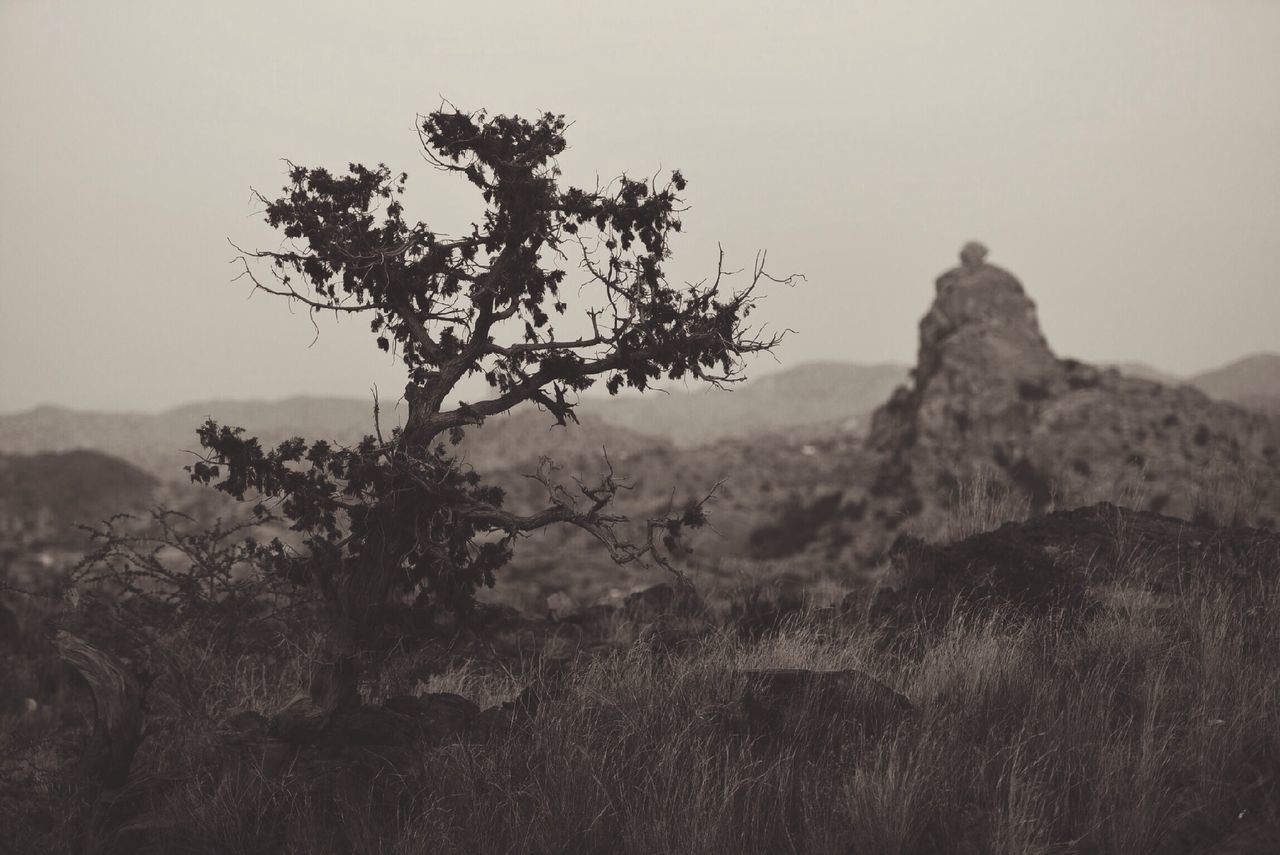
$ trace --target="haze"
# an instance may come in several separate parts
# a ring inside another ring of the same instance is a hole
[[[0,15],[0,412],[49,403],[85,408],[149,410],[206,398],[397,392],[404,379],[359,322],[322,321],[318,341],[305,315],[233,281],[231,240],[245,246],[275,245],[248,191],[275,192],[283,182],[283,157],[308,166],[384,162],[410,173],[411,216],[456,231],[479,213],[467,187],[434,172],[419,158],[413,118],[447,99],[462,108],[510,113],[561,112],[574,121],[562,167],[571,183],[679,167],[690,180],[685,231],[673,270],[685,279],[713,271],[718,242],[740,266],[766,247],[774,271],[805,273],[809,284],[770,296],[763,319],[796,330],[777,355],[785,366],[814,359],[911,362],[934,279],[971,237],[990,245],[992,261],[1016,272],[1039,304],[1042,326],[1058,353],[1100,362],[1140,360],[1180,374],[1213,367],[1250,352],[1280,349],[1280,50],[1280,4],[1272,2],[975,3],[699,4],[263,3],[178,4],[6,2]]]

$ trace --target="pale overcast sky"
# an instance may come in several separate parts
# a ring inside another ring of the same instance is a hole
[[[451,226],[474,216],[473,198],[431,172],[418,155],[413,117],[448,99],[459,106],[511,113],[562,112],[574,121],[563,166],[570,181],[678,167],[689,177],[689,211],[675,269],[690,277],[711,271],[718,241],[743,265],[762,247],[778,272],[803,271],[809,285],[770,298],[766,319],[798,331],[779,354],[785,366],[807,360],[910,361],[935,277],[971,237],[988,243],[992,261],[1016,272],[1039,304],[1042,325],[1057,352],[1096,361],[1139,360],[1185,374],[1280,345],[1280,8],[1276,0],[1130,0],[1042,2],[638,3],[154,3],[0,0],[0,412],[49,403],[88,408],[153,409],[205,398],[367,393],[370,384],[397,393],[404,381],[359,323],[326,324],[316,345],[306,316],[232,282],[228,241],[269,246],[275,237],[256,215],[249,187],[273,193],[283,182],[281,157],[311,166],[384,161],[410,173],[414,217]]]

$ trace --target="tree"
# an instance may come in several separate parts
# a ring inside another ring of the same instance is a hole
[[[375,432],[352,449],[294,438],[269,451],[240,430],[208,422],[199,429],[205,459],[191,467],[192,477],[242,499],[251,492],[275,502],[306,542],[302,555],[276,544],[275,560],[287,573],[318,585],[341,637],[358,649],[376,636],[381,610],[395,597],[418,593],[418,604],[466,614],[478,585],[493,585],[493,572],[509,559],[515,538],[551,524],[577,525],[599,540],[618,562],[653,560],[670,568],[664,553],[684,528],[705,522],[701,502],[648,522],[648,537],[634,543],[621,535],[609,503],[622,485],[609,467],[600,484],[569,489],[555,482],[545,464],[537,474],[549,490],[547,507],[525,516],[504,509],[502,492],[458,464],[449,450],[465,429],[529,401],[563,425],[575,420],[576,395],[600,382],[613,394],[628,386],[642,391],[661,378],[691,378],[721,385],[741,380],[744,356],[773,349],[782,337],[749,325],[760,283],[771,280],[759,255],[746,287],[730,290],[722,254],[713,279],[675,286],[664,275],[671,235],[679,231],[685,178],[675,170],[663,184],[624,176],[593,190],[562,186],[556,159],[565,149],[565,118],[547,113],[534,120],[442,109],[419,119],[422,150],[434,166],[470,181],[484,202],[483,214],[467,234],[450,238],[404,216],[405,173],[353,164],[345,175],[291,164],[282,195],[264,202],[267,222],[287,238],[282,250],[246,252],[240,258],[255,288],[323,312],[365,315],[381,350],[397,352],[407,371],[405,423],[385,437],[375,419]],[[582,302],[579,333],[557,336],[552,322],[570,311],[563,292],[571,284]],[[492,393],[482,400],[449,405],[461,380],[480,375]]]

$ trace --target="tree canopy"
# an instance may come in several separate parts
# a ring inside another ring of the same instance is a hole
[[[493,571],[509,559],[515,537],[557,522],[581,527],[602,542],[617,561],[666,561],[663,554],[683,528],[705,522],[700,502],[648,522],[648,537],[633,542],[620,535],[610,502],[622,484],[609,465],[599,484],[567,487],[556,482],[547,463],[535,475],[548,488],[545,508],[521,515],[505,509],[502,493],[449,453],[465,429],[524,403],[536,404],[562,425],[574,420],[579,393],[600,383],[614,395],[625,387],[643,390],[665,377],[725,384],[741,379],[746,356],[775,348],[782,336],[750,324],[760,285],[769,280],[761,253],[740,288],[720,257],[715,274],[697,283],[672,284],[665,274],[672,235],[680,230],[686,181],[678,170],[660,180],[620,177],[594,190],[562,185],[557,158],[566,149],[564,116],[547,113],[533,120],[447,108],[420,117],[419,133],[424,155],[435,167],[471,182],[483,204],[483,213],[463,235],[446,235],[405,215],[406,174],[351,163],[345,174],[289,164],[288,181],[277,199],[262,197],[267,223],[286,238],[279,250],[246,252],[240,258],[254,287],[322,312],[365,315],[378,347],[398,354],[407,372],[405,424],[385,435],[374,416],[374,432],[353,448],[295,438],[269,450],[239,429],[208,422],[199,430],[205,458],[191,467],[192,477],[242,499],[251,494],[276,503],[306,540],[303,555],[277,545],[277,561],[291,572],[315,580],[330,603],[356,627],[367,624],[390,596],[418,592],[420,601],[465,611],[477,586],[493,583]],[[460,382],[478,375],[491,392],[478,401],[456,402]],[[556,318],[564,319],[577,333],[556,335]]]

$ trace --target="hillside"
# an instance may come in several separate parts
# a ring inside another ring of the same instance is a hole
[[[1125,376],[1157,382],[1169,386],[1187,385],[1198,389],[1214,399],[1238,404],[1247,408],[1280,415],[1280,354],[1260,353],[1244,357],[1218,368],[1183,377],[1159,369],[1141,362],[1116,363],[1110,366]]]
[[[1183,381],[1141,364],[1097,368],[1056,356],[1040,332],[1034,305],[1013,275],[987,264],[940,277],[938,298],[922,322],[919,361],[913,380],[905,366],[813,363],[762,376],[734,388],[584,400],[580,426],[556,427],[548,415],[529,409],[499,416],[468,432],[459,451],[464,460],[506,490],[511,507],[530,512],[545,503],[545,490],[525,476],[544,454],[563,464],[557,476],[572,489],[574,477],[594,482],[605,468],[602,451],[634,487],[619,496],[619,509],[642,525],[669,504],[696,500],[721,483],[710,506],[715,529],[696,533],[682,566],[708,580],[773,573],[771,561],[783,562],[794,572],[863,577],[899,531],[935,536],[954,525],[951,509],[959,493],[980,484],[1005,511],[1024,516],[1029,510],[1106,500],[1192,517],[1226,513],[1228,521],[1273,525],[1277,512],[1276,423],[1213,397],[1264,405],[1276,391],[1280,357],[1262,354]],[[295,435],[354,443],[372,427],[372,406],[360,399],[299,397],[277,401],[214,401],[184,406],[155,415],[90,413],[47,407],[0,418],[0,454],[47,454],[88,448],[121,458],[169,485],[183,485],[197,426],[207,417],[244,427],[270,445]],[[577,531],[554,529],[526,539],[502,581],[505,592],[529,602],[566,587],[588,600],[662,577],[635,565],[619,571],[594,541]],[[395,409],[384,401],[383,432],[397,423]],[[180,501],[213,501],[201,491]]]
[[[0,453],[29,454],[85,449],[99,451],[127,461],[164,480],[182,480],[182,468],[194,459],[186,450],[199,448],[195,430],[208,417],[252,429],[266,441],[278,441],[295,435],[316,436],[317,429],[323,429],[326,436],[346,443],[359,440],[371,420],[371,407],[356,399],[299,397],[277,401],[215,401],[183,406],[156,414],[88,412],[48,406],[0,418]]]
[[[1280,414],[1280,354],[1270,353],[1261,353],[1245,357],[1220,368],[1195,375],[1188,381],[1211,397],[1274,413]]]
[[[786,599],[708,603],[668,585],[645,589],[617,604],[550,615],[481,607],[467,623],[436,626],[426,638],[407,631],[363,695],[325,712],[307,692],[319,656],[304,632],[230,648],[217,617],[195,612],[185,630],[146,637],[146,684],[117,626],[59,631],[54,646],[40,638],[59,601],[38,599],[26,638],[11,614],[8,631],[23,647],[0,647],[0,686],[12,700],[0,719],[0,820],[17,852],[81,852],[83,840],[104,841],[95,852],[224,852],[301,852],[953,853],[1266,853],[1280,834],[1275,651],[1280,644],[1280,535],[1206,525],[1099,504],[939,545],[911,544],[890,556],[905,572],[898,588],[824,599],[812,587]],[[117,749],[107,757],[133,797],[106,790],[112,810],[97,820],[83,782],[105,765],[103,745]],[[114,614],[87,596],[86,614]]]
[[[157,484],[153,477],[127,462],[98,452],[81,450],[62,453],[42,453],[29,456],[0,455],[0,543],[27,548],[54,546],[74,547],[85,543],[85,537],[76,529],[76,524],[94,524],[116,513],[142,509],[154,498]]]

